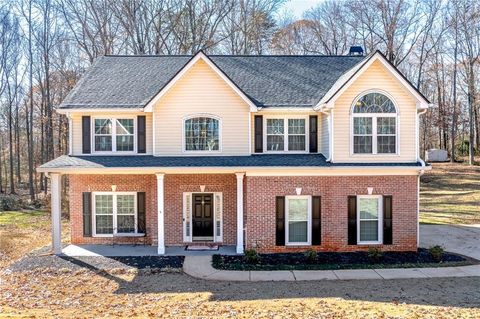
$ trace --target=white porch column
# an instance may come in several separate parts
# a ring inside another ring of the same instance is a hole
[[[158,247],[157,251],[159,255],[165,254],[165,245],[164,222],[164,173],[157,173],[157,209],[158,239]]]
[[[52,241],[53,251],[56,256],[62,253],[61,240],[61,174],[55,173],[50,174],[51,186],[51,209],[52,231]]]
[[[243,206],[243,181],[245,173],[236,173],[237,181],[237,236],[236,253],[240,254],[244,254],[244,220],[243,216],[244,212]]]

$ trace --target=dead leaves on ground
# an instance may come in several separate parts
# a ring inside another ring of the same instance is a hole
[[[202,281],[193,280],[185,275],[172,273],[143,274],[131,272],[95,272],[88,270],[43,270],[4,274],[0,283],[0,313],[18,316],[50,317],[132,317],[227,318],[450,318],[474,318],[480,316],[479,309],[452,307],[428,306],[402,303],[395,299],[390,302],[377,302],[336,297],[320,298],[288,298],[243,300],[242,292],[231,291],[228,300],[220,300],[214,297],[214,292],[204,288]],[[257,285],[275,285],[271,283],[252,283],[252,289]],[[161,289],[155,284],[162,281]],[[209,283],[209,287],[215,287],[215,283]],[[227,284],[218,282],[218,286]],[[292,286],[292,290],[300,288]]]

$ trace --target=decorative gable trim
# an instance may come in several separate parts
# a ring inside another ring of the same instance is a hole
[[[251,112],[256,112],[258,109],[251,99],[225,74],[210,58],[201,51],[199,51],[163,88],[148,102],[144,108],[144,112],[153,112],[153,108],[156,103],[174,86],[176,82],[184,76],[193,65],[201,59],[208,65],[249,105]]]
[[[360,64],[350,70],[337,80],[337,81],[322,99],[317,104],[314,108],[316,110],[330,109],[334,107],[334,102],[372,65],[375,61],[379,61],[392,76],[398,80],[417,101],[416,106],[418,110],[428,109],[431,104],[425,96],[405,78],[405,76],[378,50]]]

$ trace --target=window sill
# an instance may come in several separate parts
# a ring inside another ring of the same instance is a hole
[[[382,156],[393,157],[398,157],[401,155],[398,153],[375,153],[377,154],[369,153],[351,153],[350,156],[353,157],[366,157],[371,156],[378,157]]]
[[[182,153],[188,155],[217,155],[222,153],[223,152],[219,150],[211,151],[191,151],[183,150]]]
[[[94,151],[89,154],[81,154],[84,155],[136,155],[139,154],[135,151],[108,151],[102,152],[98,151]]]
[[[300,247],[311,246],[311,243],[310,243],[304,242],[306,243],[285,243],[285,246],[288,247]]]
[[[357,242],[357,245],[361,246],[376,245],[382,245],[383,243],[379,241],[375,242]]]
[[[309,151],[265,151],[264,149],[263,154],[309,154]],[[256,154],[260,154],[262,153],[258,153]]]
[[[104,238],[121,237],[144,237],[145,235],[145,233],[119,233],[115,234],[97,234],[91,236],[93,237],[100,238]]]

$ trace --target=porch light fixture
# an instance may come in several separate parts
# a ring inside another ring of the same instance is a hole
[[[373,193],[373,187],[369,187],[367,188],[368,194],[368,195],[372,195]]]
[[[203,185],[200,185],[200,189],[202,193],[203,192],[205,191],[205,187],[207,186]]]
[[[112,192],[115,192],[117,187],[116,185],[111,185]]]
[[[302,189],[303,188],[296,188],[296,195],[301,195]]]

